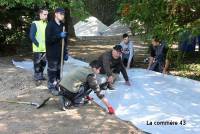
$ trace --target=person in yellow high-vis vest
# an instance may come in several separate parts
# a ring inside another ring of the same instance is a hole
[[[46,9],[40,9],[39,12],[39,20],[38,20],[32,22],[30,30],[30,34],[29,35],[32,42],[33,57],[34,71],[34,80],[38,81],[39,80],[45,80],[44,75],[43,77],[43,72],[46,65],[46,53],[45,36],[45,31],[47,23],[48,10]]]

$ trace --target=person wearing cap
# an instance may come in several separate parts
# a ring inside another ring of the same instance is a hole
[[[99,56],[101,57],[98,58],[99,62],[100,60],[101,66],[100,74],[106,74],[107,76],[107,82],[109,83],[108,88],[112,90],[113,89],[114,89],[112,85],[114,81],[120,72],[121,72],[125,80],[125,83],[130,86],[130,84],[128,76],[125,68],[122,62],[122,61],[121,57],[122,53],[123,50],[121,45],[115,45],[111,51],[106,52]]]
[[[122,46],[123,50],[122,55],[122,60],[125,67],[126,65],[127,69],[128,69],[133,66],[133,62],[134,54],[133,44],[132,41],[129,40],[129,35],[125,33],[122,37],[123,37],[123,39],[120,44]]]
[[[39,20],[36,20],[32,22],[30,30],[29,36],[32,42],[33,57],[34,71],[34,80],[36,81],[45,80],[44,75],[43,77],[43,72],[46,65],[46,59],[45,52],[46,54],[45,39],[45,31],[47,23],[48,10],[44,8],[43,8],[39,10]]]
[[[62,8],[57,8],[54,15],[55,15],[53,20],[49,21],[46,28],[46,49],[48,65],[47,71],[48,73],[48,87],[49,91],[53,94],[53,92],[57,92],[56,88],[55,87],[60,79],[60,75],[61,59],[62,43],[62,39],[64,39],[64,48],[66,51],[67,45],[67,34],[64,30],[63,32],[65,12],[66,11]]]

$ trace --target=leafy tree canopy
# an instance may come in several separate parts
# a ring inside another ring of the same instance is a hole
[[[185,32],[189,32],[193,34],[194,36],[200,34],[200,0],[122,0],[122,2],[118,11],[123,21],[124,22],[130,25],[131,29],[132,29],[133,33],[138,33],[140,34],[145,32],[147,36],[146,37],[152,36],[153,35],[157,35],[162,39],[164,39],[169,42],[172,43],[172,42],[180,40],[181,35],[185,33]]]

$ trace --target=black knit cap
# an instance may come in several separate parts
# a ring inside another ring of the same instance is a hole
[[[116,45],[112,48],[119,52],[123,52],[121,51],[123,50],[121,45]]]
[[[65,10],[64,9],[59,7],[60,8],[56,8],[55,11],[57,13],[65,13]]]

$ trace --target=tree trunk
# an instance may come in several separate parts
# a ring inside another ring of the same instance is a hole
[[[69,9],[65,9],[66,13],[66,19],[65,23],[66,27],[66,31],[68,32],[70,37],[75,37],[74,25],[72,19],[72,17],[70,15],[70,10]]]
[[[104,24],[108,25],[112,24],[115,20],[117,15],[117,10],[119,3],[120,5],[120,0],[85,0],[85,4],[88,11],[92,16],[94,16],[104,23]]]

